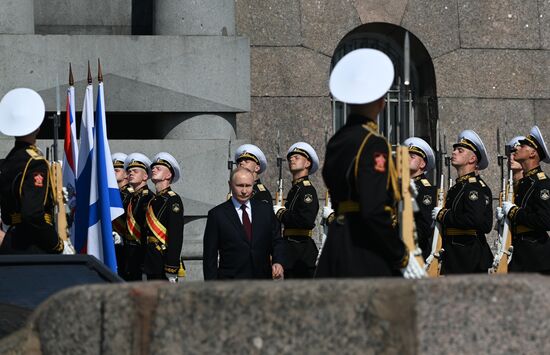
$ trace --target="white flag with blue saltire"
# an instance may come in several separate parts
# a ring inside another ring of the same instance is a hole
[[[112,221],[124,213],[118,185],[116,179],[112,162],[110,149],[107,137],[103,83],[100,82],[98,88],[94,141],[94,150],[92,166],[89,217],[89,225],[87,247],[88,254],[93,255],[105,263],[113,272],[117,273],[117,264],[112,231]]]

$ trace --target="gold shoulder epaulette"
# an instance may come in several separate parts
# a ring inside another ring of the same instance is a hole
[[[541,172],[537,173],[537,176],[538,180],[543,180],[547,178],[546,174],[544,172]]]
[[[32,148],[27,148],[26,151],[31,157],[33,159],[45,159],[41,153],[38,150],[31,147]]]
[[[262,184],[258,184],[257,186],[259,191],[266,191],[266,189],[264,185]]]
[[[470,177],[468,180],[469,183],[473,183],[477,182],[477,181],[476,177]]]
[[[171,196],[176,196],[177,195],[174,191],[170,190],[169,192],[168,190],[168,195]]]
[[[127,190],[128,192],[133,193],[134,193],[134,188],[132,187],[128,187]]]
[[[142,192],[142,195],[148,195],[149,191],[148,189],[144,189]]]
[[[480,183],[482,187],[486,187],[486,184],[481,180],[479,180],[479,184]]]
[[[308,180],[304,180],[303,183],[304,186],[311,186],[311,182]]]
[[[430,182],[426,179],[421,179],[422,184],[427,187],[431,186]]]

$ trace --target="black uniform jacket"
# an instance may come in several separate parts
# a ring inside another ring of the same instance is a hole
[[[263,202],[251,200],[252,218],[252,240],[248,241],[245,230],[234,207],[231,199],[209,210],[204,236],[203,247],[203,271],[205,280],[224,279],[272,279],[271,263],[279,263],[285,267],[285,254],[284,242],[280,235],[280,229],[271,206]]]
[[[490,189],[480,177],[472,172],[458,178],[447,194],[444,207],[439,213],[437,217],[443,228],[443,246],[444,250],[441,274],[486,272],[492,264],[493,256],[484,234],[490,232],[493,224],[492,203],[492,194]]]
[[[330,224],[327,239],[317,268],[316,277],[341,277],[386,276],[397,275],[399,269],[407,264],[409,254],[394,225],[394,201],[393,192],[396,188],[395,171],[387,140],[377,132],[377,125],[369,118],[357,115],[350,115],[346,124],[330,140],[327,146],[325,162],[323,169],[323,177],[328,188],[337,217],[334,223]]]
[[[431,185],[425,175],[420,175],[414,179],[418,193],[416,200],[419,210],[414,216],[419,246],[422,250],[422,254],[425,260],[429,256],[431,252],[433,233],[431,212],[437,204],[437,189]]]
[[[271,205],[272,207],[273,203],[273,199],[272,196],[270,192],[264,184],[263,185],[259,179],[255,181],[255,183],[253,187],[253,194],[252,199],[265,202]]]
[[[509,212],[509,216],[512,226],[512,240],[513,252],[509,267],[510,271],[527,272],[550,271],[550,243],[547,231],[550,230],[550,178],[538,167],[531,170],[518,182],[515,193],[515,198],[514,202],[518,207],[513,209]]]
[[[165,272],[174,274],[178,271],[180,264],[180,256],[183,243],[184,215],[184,207],[180,196],[169,187],[159,192],[149,201],[147,215],[147,246],[144,264],[144,270],[146,274],[163,275]]]
[[[53,224],[54,212],[53,189],[49,171],[49,163],[35,146],[21,141],[16,141],[14,147],[6,157],[0,168],[0,203],[3,223],[11,226],[2,244],[0,253],[23,253],[27,254],[44,253],[60,253],[63,249],[63,242],[58,236]]]
[[[311,183],[308,176],[293,181],[292,187],[289,191],[285,203],[285,209],[281,209],[276,216],[284,226],[284,237],[295,236],[304,236],[300,231],[311,230],[315,227],[315,222],[319,209],[319,203],[317,194],[315,189]]]
[[[134,192],[130,198],[130,200],[126,209],[127,220],[127,224],[129,232],[129,240],[132,244],[138,242],[145,245],[146,241],[146,232],[145,234],[146,222],[145,217],[149,201],[154,197],[154,193],[145,185]],[[138,233],[135,232],[131,226],[130,219],[134,220],[137,227],[136,231],[139,231],[139,242],[138,239]],[[130,215],[130,207],[132,211]],[[126,239],[124,243],[127,243]]]
[[[128,231],[126,221],[126,211],[132,195],[134,191],[132,187],[128,183],[119,189],[124,209],[125,212],[120,216],[113,220],[113,230],[117,232],[121,237],[128,238]]]

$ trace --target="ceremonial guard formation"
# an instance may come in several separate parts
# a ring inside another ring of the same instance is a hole
[[[458,136],[449,161],[440,145],[436,153],[425,138],[411,137],[395,147],[379,132],[377,121],[384,110],[388,93],[396,81],[392,60],[380,50],[363,48],[352,51],[338,61],[331,72],[329,84],[333,99],[345,104],[347,116],[344,124],[327,143],[322,176],[328,190],[321,216],[326,229],[321,253],[313,239],[320,208],[317,192],[309,177],[320,168],[318,154],[310,144],[303,142],[292,144],[286,154],[292,185],[283,201],[282,156],[277,134],[277,164],[279,175],[275,200],[260,178],[268,166],[266,156],[257,145],[241,144],[229,158],[230,175],[228,200],[209,210],[203,241],[203,273],[205,280],[234,279],[253,279],[377,277],[402,276],[406,278],[475,273],[537,272],[550,275],[550,180],[541,167],[541,162],[550,163],[550,154],[540,129],[535,125],[527,136],[516,136],[506,144],[506,155],[498,155],[502,185],[496,215],[497,246],[494,259],[486,237],[493,227],[493,194],[479,174],[489,166],[487,151],[481,138],[472,130],[464,130]],[[45,114],[45,105],[39,94],[30,89],[20,88],[9,91],[0,102],[0,133],[15,137],[15,146],[0,163],[0,196],[1,218],[6,234],[0,233],[0,254],[66,253],[71,250],[65,225],[61,181],[58,177],[59,162],[50,163],[36,146],[36,139]],[[143,154],[117,152],[111,158],[124,210],[122,216],[117,198],[112,231],[119,275],[127,281],[160,280],[175,282],[182,280],[186,272],[181,255],[184,239],[184,200],[171,187],[181,179],[182,170],[174,156],[166,152],[159,153],[151,160]],[[443,159],[457,170],[454,185],[449,172],[447,192],[444,188]],[[441,177],[439,191],[430,182],[435,165]],[[114,186],[113,177],[99,179]],[[503,174],[506,158],[508,162],[508,178]],[[107,228],[109,248],[112,256],[110,232]],[[147,186],[150,179],[155,188],[155,193]],[[397,128],[397,137],[407,137]],[[104,161],[110,164],[107,150]],[[115,267],[111,256],[111,270]]]
[[[510,272],[539,272],[547,274],[550,272],[550,241],[547,233],[550,229],[550,180],[540,166],[541,162],[550,163],[550,155],[542,135],[538,127],[534,126],[528,136],[519,140],[512,158],[521,165],[523,172],[523,177],[517,182],[515,191],[514,202],[505,201],[502,208],[497,210],[497,218],[502,219],[505,215],[511,222],[513,252],[509,267]]]
[[[433,233],[431,213],[436,204],[436,189],[429,181],[426,173],[430,172],[435,166],[435,156],[433,151],[427,142],[420,138],[416,137],[411,137],[404,141],[404,145],[409,147],[410,163],[410,177],[414,182],[417,193],[416,201],[419,209],[415,216],[415,221],[418,238],[418,244],[422,251],[423,258],[427,259],[431,251]]]
[[[0,167],[0,203],[2,214],[2,222],[9,227],[0,247],[0,254],[26,254],[61,253],[64,248],[64,242],[59,237],[54,226],[54,185],[50,171],[50,164],[36,146],[36,138],[45,114],[45,106],[41,97],[33,89],[19,88],[10,91],[2,99],[0,103],[0,132],[6,135],[15,137],[15,145],[5,158]]]
[[[167,152],[161,152],[154,157],[151,166],[151,180],[155,185],[156,193],[148,203],[146,214],[146,231],[147,236],[144,263],[144,271],[148,280],[157,279],[167,279],[171,282],[176,282],[179,277],[185,276],[183,266],[180,257],[183,242],[184,216],[184,207],[181,197],[171,189],[171,185],[179,180],[181,175],[181,170],[175,158]]]
[[[123,272],[125,280],[130,281],[142,280],[143,266],[145,247],[147,241],[144,233],[148,203],[154,196],[153,192],[149,189],[147,182],[149,178],[151,161],[148,157],[140,153],[132,153],[127,156],[125,163],[125,168],[128,174],[128,181],[134,191],[131,196],[126,209],[126,220],[128,231],[128,238],[124,241],[124,251],[126,262]]]
[[[238,147],[235,153],[235,161],[238,166],[246,168],[253,173],[254,180],[253,193],[252,198],[258,200],[268,203],[272,205],[273,201],[272,195],[265,185],[261,183],[259,176],[261,174],[267,169],[267,161],[264,154],[257,146],[250,144],[245,144]]]
[[[407,277],[420,277],[424,275],[424,271],[398,235],[396,224],[396,209],[394,195],[397,191],[397,172],[394,165],[389,143],[378,131],[376,118],[385,106],[384,96],[393,83],[394,69],[391,60],[381,51],[370,49],[358,49],[344,56],[336,65],[331,74],[330,81],[330,90],[335,99],[349,104],[350,113],[344,126],[328,142],[323,173],[325,183],[330,193],[332,204],[336,213],[336,219],[329,227],[328,236],[321,255],[315,277],[347,277],[392,276],[403,274]]]
[[[297,142],[290,147],[287,153],[288,166],[292,176],[292,187],[289,191],[284,206],[278,204],[273,207],[278,220],[283,224],[283,237],[287,243],[288,266],[284,275],[288,278],[312,278],[315,271],[315,265],[318,254],[318,249],[313,239],[313,230],[319,207],[319,203],[317,193],[308,176],[318,171],[319,163],[318,157],[312,146],[304,142]]]
[[[492,192],[477,172],[487,168],[489,164],[484,144],[476,133],[471,130],[464,130],[458,137],[458,141],[454,144],[451,162],[457,173],[456,183],[448,190],[445,202],[444,208],[435,207],[431,216],[443,226],[443,247],[444,251],[442,265],[441,274],[468,273],[486,273],[492,264],[493,256],[486,239],[485,234],[490,232],[493,226],[492,205]]]

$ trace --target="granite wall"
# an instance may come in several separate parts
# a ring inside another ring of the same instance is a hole
[[[51,297],[34,312],[25,328],[0,341],[0,353],[8,355],[23,354],[200,354],[228,353],[271,354],[295,353],[308,354],[330,353],[363,354],[547,354],[550,350],[548,339],[550,311],[547,300],[550,289],[550,281],[546,277],[526,274],[503,276],[467,276],[411,281],[396,279],[334,280],[265,282],[190,282],[182,284],[156,283],[130,283],[120,286],[90,286],[71,288]]]

